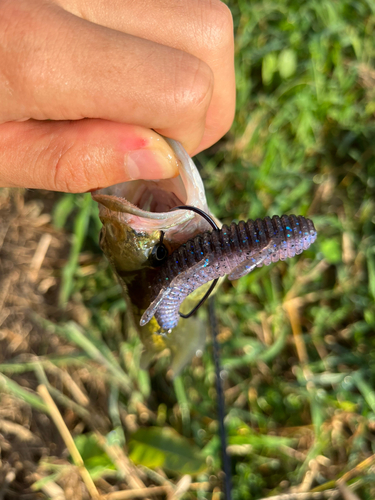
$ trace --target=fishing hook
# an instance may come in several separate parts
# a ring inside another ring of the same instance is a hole
[[[168,211],[183,210],[189,210],[194,212],[198,214],[202,217],[211,225],[214,230],[219,231],[219,228],[215,222],[207,213],[200,209],[196,207],[188,205],[184,205],[180,206],[176,206]],[[204,296],[192,310],[188,314],[184,314],[179,311],[179,316],[185,319],[190,317],[201,307],[211,294],[215,287],[219,279],[218,277],[211,283],[210,287]]]

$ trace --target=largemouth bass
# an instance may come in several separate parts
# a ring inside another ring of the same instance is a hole
[[[209,214],[203,184],[195,165],[180,144],[175,141],[166,139],[179,166],[179,176],[174,179],[155,181],[134,181],[95,191],[92,196],[99,204],[99,215],[103,224],[100,243],[127,295],[130,299],[141,338],[151,357],[156,348],[169,347],[173,355],[173,369],[178,372],[205,343],[204,326],[192,317],[179,322],[179,308],[182,303],[196,301],[198,292],[202,297],[210,282],[228,275],[230,280],[242,277],[257,267],[298,255],[316,240],[316,232],[313,222],[303,217],[294,215],[253,220],[220,228],[212,221],[213,231],[204,217],[192,211],[197,209]],[[176,207],[184,211],[168,211]],[[185,208],[178,205],[190,205]]]
[[[146,350],[144,357],[144,366],[154,354],[168,347],[172,355],[172,370],[177,373],[193,356],[197,350],[203,348],[205,341],[205,325],[195,317],[181,322],[170,334],[160,335],[161,330],[155,320],[151,321],[145,326],[139,326],[140,317],[150,304],[152,297],[151,283],[157,272],[158,256],[155,252],[161,240],[170,254],[188,240],[210,229],[209,223],[197,214],[187,211],[168,211],[177,205],[193,205],[210,214],[201,177],[194,163],[181,145],[176,141],[160,137],[160,141],[166,141],[165,146],[178,165],[179,175],[172,179],[156,181],[136,180],[97,190],[92,193],[92,197],[99,205],[99,216],[103,225],[100,236],[100,246],[108,259],[124,291],[127,302],[133,310],[135,324]],[[206,287],[189,296],[184,305],[186,310],[190,309],[205,292]]]

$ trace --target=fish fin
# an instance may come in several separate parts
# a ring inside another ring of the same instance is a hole
[[[269,248],[270,248],[270,244],[261,250],[253,254],[247,259],[240,264],[228,275],[228,279],[232,281],[240,278],[248,274],[253,271],[256,267],[260,267],[264,264],[268,265],[271,262],[264,262],[270,259]]]
[[[206,342],[207,322],[195,316],[185,320],[179,324],[179,327],[174,329],[172,333],[166,338],[166,342],[171,352],[172,361],[171,366],[173,377],[179,375],[184,367],[189,363],[199,350],[203,351]]]
[[[151,319],[154,315],[160,304],[170,293],[172,289],[171,285],[170,287],[164,288],[162,289],[143,314],[140,321],[140,326],[143,326],[147,324]]]

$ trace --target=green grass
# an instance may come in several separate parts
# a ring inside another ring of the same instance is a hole
[[[307,491],[333,488],[336,480],[375,453],[375,88],[374,41],[375,3],[370,1],[227,1],[233,12],[236,37],[237,109],[232,131],[218,146],[199,155],[210,208],[224,222],[284,213],[302,214],[313,218],[318,232],[317,242],[299,258],[258,270],[236,282],[223,284],[216,297],[227,401],[227,425],[232,456],[233,500],[254,500],[281,493],[301,484],[310,470],[314,477]],[[139,368],[141,348],[139,339],[124,324],[125,304],[103,257],[95,273],[87,275],[79,259],[80,251],[99,254],[97,209],[89,196],[63,196],[54,211],[54,225],[71,227],[72,243],[70,256],[61,275],[60,304],[70,301],[82,305],[88,316],[84,329],[62,319],[59,325],[44,324],[45,331],[57,334],[76,347],[76,358],[49,359],[55,367],[86,366],[91,377],[103,380],[107,391],[106,425],[107,439],[129,449],[130,429],[124,432],[120,415],[124,413],[143,429],[170,426],[175,432],[174,437],[157,436],[161,450],[178,448],[191,459],[194,481],[203,482],[220,473],[214,382],[214,370],[210,346],[172,382],[168,377],[168,357],[161,356],[147,373]],[[375,462],[365,464],[357,474],[343,476],[360,500],[375,499]],[[1,387],[42,412],[45,404],[9,379],[12,368],[4,364]],[[64,394],[53,394],[60,407],[69,407],[87,423],[87,440],[91,440],[90,417]],[[95,461],[95,445],[86,459],[106,471],[113,466],[100,447]],[[40,382],[51,376],[44,359],[33,368]],[[137,448],[137,440],[130,441],[131,455],[149,457],[150,450]],[[154,464],[146,457],[143,464],[150,480],[156,484],[160,477],[146,468]],[[182,498],[211,498],[211,494],[191,491]],[[155,434],[141,437],[154,447]],[[172,468],[174,481],[185,470]],[[22,362],[13,365],[16,373],[22,372]],[[202,456],[207,467],[202,473]]]

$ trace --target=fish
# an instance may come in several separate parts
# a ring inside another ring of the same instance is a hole
[[[190,239],[210,229],[209,223],[198,214],[187,211],[168,211],[178,205],[192,205],[209,214],[221,228],[221,223],[209,210],[202,179],[193,161],[179,142],[160,136],[160,141],[165,141],[164,147],[177,161],[179,175],[175,178],[159,180],[135,180],[96,190],[91,193],[93,199],[99,204],[99,217],[102,223],[99,239],[99,244],[122,288],[128,308],[131,313],[133,325],[141,339],[145,349],[142,358],[142,366],[146,367],[155,355],[167,348],[171,351],[171,369],[176,375],[190,361],[197,351],[203,350],[206,336],[206,324],[197,318],[192,317],[183,322],[169,334],[161,329],[155,319],[144,325],[140,326],[140,319],[152,300],[151,284],[158,271],[158,252],[161,240],[169,255]],[[187,298],[183,306],[188,310],[204,295],[208,286],[198,290]]]

